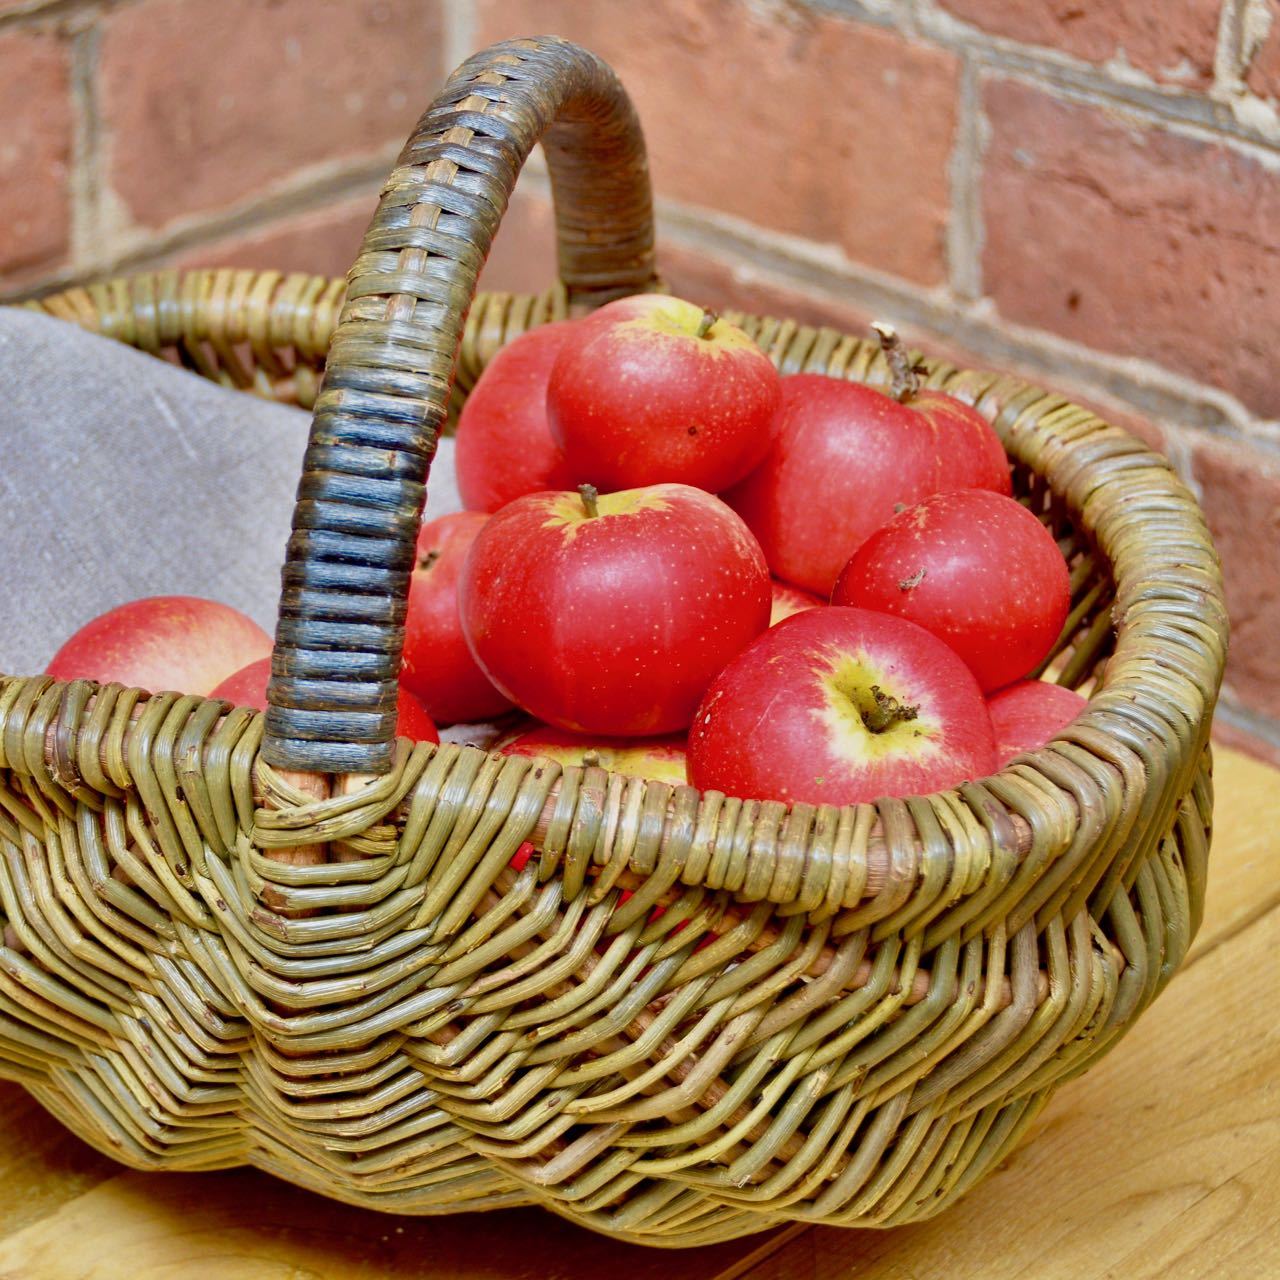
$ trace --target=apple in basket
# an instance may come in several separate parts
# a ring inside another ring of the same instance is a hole
[[[772,599],[770,625],[775,625],[794,614],[823,606],[827,602],[815,595],[775,578],[772,582]]]
[[[926,630],[904,620],[862,609],[827,607],[794,615],[766,631],[715,678],[695,715],[688,740],[688,770],[692,785],[740,797],[838,805],[932,792],[992,773],[996,762],[993,732],[978,683],[960,658]]]
[[[1039,749],[1081,714],[1087,706],[1087,700],[1075,691],[1049,681],[1027,680],[1012,684],[989,697],[987,706],[994,731],[999,767],[1003,767],[1019,754]]]
[[[685,728],[711,678],[769,624],[771,583],[760,549],[740,519],[715,496],[687,485],[665,484],[600,495],[588,484],[580,492],[540,493],[519,498],[491,517],[474,542],[460,577],[459,597],[464,634],[478,662],[497,687],[536,719],[579,733],[623,737],[669,734]]]
[[[533,328],[501,348],[485,368],[465,402],[458,419],[454,455],[458,491],[467,510],[494,512],[511,500],[531,492],[568,489],[573,483],[559,445],[552,439],[546,411],[547,385],[555,359],[576,322],[562,321]]]
[[[861,546],[843,570],[833,592],[832,603],[879,610],[912,620],[939,637],[964,659],[986,692],[1026,676],[1050,651],[1063,626],[1071,603],[1068,567],[1052,535],[1029,510],[1011,498],[981,489],[936,494],[896,515]]]
[[[775,576],[828,597],[840,570],[863,541],[890,519],[900,505],[912,505],[938,491],[979,487],[1005,494],[1012,492],[1008,462],[993,428],[976,410],[943,392],[917,389],[907,370],[898,399],[872,387],[820,375],[800,374],[784,378],[773,444],[762,464],[723,498],[739,512],[758,539]]]
[[[468,511],[446,515],[424,525],[419,535],[407,606],[401,682],[423,705],[437,724],[490,720],[510,709],[512,704],[492,683],[476,663],[463,635],[457,597],[457,582],[468,551],[489,517],[485,513]]]
[[[87,622],[62,645],[45,670],[59,680],[89,679],[103,684],[115,682],[153,692],[174,691],[204,695],[241,668],[270,654],[273,642],[266,632],[242,612],[224,604],[191,596],[155,596],[127,602]]]
[[[574,479],[612,490],[664,483],[683,483],[716,492],[740,480],[762,460],[770,445],[780,380],[771,362],[744,331],[691,303],[665,295],[645,294],[616,300],[580,321],[565,338],[547,386],[547,410],[552,436],[562,447]]]
[[[685,739],[683,735],[670,735],[652,738],[621,739],[585,736],[548,726],[520,730],[501,738],[493,744],[493,749],[507,755],[544,756],[566,766],[594,765],[619,774],[680,785],[687,784]]]
[[[234,706],[247,707],[262,711],[267,709],[267,686],[270,676],[271,660],[269,656],[252,663],[232,675],[212,690],[210,697],[230,702]],[[414,741],[439,742],[439,737],[435,725],[423,705],[403,685],[398,689],[396,734]]]

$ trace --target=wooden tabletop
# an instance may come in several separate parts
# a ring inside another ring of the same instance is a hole
[[[1024,1145],[956,1208],[927,1223],[885,1232],[796,1227],[721,1246],[677,1252],[618,1245],[534,1209],[426,1220],[397,1218],[335,1204],[250,1171],[185,1175],[146,1175],[122,1170],[66,1133],[16,1086],[0,1083],[0,1280],[511,1280],[838,1280],[1067,1280],[1276,1280],[1280,1275],[1280,773],[1231,751],[1218,751],[1216,819],[1206,919],[1183,971],[1122,1044],[1088,1075],[1064,1088],[1042,1114]]]

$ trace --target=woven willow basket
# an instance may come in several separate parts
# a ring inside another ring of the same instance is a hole
[[[0,694],[0,895],[11,933],[0,970],[0,1068],[95,1146],[140,1169],[211,1169],[248,1163],[335,1198],[397,1212],[429,1213],[537,1203],[589,1227],[634,1241],[681,1246],[726,1239],[790,1220],[886,1227],[934,1214],[966,1192],[1011,1149],[1056,1088],[1109,1051],[1175,972],[1201,919],[1211,812],[1209,725],[1223,666],[1226,629],[1217,561],[1200,512],[1165,460],[1087,411],[1011,378],[929,365],[929,383],[970,400],[992,419],[1015,465],[1017,492],[1054,532],[1072,565],[1073,611],[1050,668],[1060,682],[1092,689],[1087,712],[1048,747],[957,791],[842,809],[756,802],[456,746],[411,746],[391,738],[407,579],[437,427],[495,350],[526,328],[654,284],[650,195],[641,137],[626,96],[601,62],[575,46],[547,39],[496,46],[462,66],[418,126],[391,178],[348,282],[232,271],[144,277],[45,300],[42,309],[191,366],[227,384],[316,408],[286,567],[267,717],[201,698],[7,678]],[[471,296],[519,168],[541,135],[557,197],[561,286],[537,297]],[[881,356],[854,336],[733,314],[784,371],[885,382]],[[527,842],[538,852],[519,870],[508,864]]]

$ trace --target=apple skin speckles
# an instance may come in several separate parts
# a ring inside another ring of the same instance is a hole
[[[411,578],[405,621],[405,637],[401,683],[424,704],[436,722],[447,725],[459,722],[489,720],[510,709],[510,701],[494,687],[472,657],[463,635],[457,600],[457,582],[468,551],[489,517],[480,512],[451,513],[425,524],[419,532],[415,570]]]
[[[717,676],[697,713],[689,735],[688,768],[692,785],[744,798],[841,805],[937,791],[991,773],[997,767],[993,733],[981,692],[964,663],[936,638],[914,624],[887,615],[846,607],[823,607],[794,615],[768,630]],[[888,710],[878,720],[874,710]]]
[[[842,567],[864,541],[893,516],[898,505],[911,506],[935,492],[980,487],[1008,495],[1011,491],[1009,464],[994,430],[974,409],[938,392],[923,390],[904,404],[871,387],[814,374],[783,377],[773,445],[758,469],[723,496],[741,514],[763,548],[772,572],[779,578],[827,598]]]
[[[762,460],[772,441],[781,380],[772,364],[745,332],[690,303],[664,295],[646,294],[616,300],[578,322],[557,358],[547,386],[546,407],[553,440],[562,448],[575,481],[593,484],[603,490],[677,482],[717,492],[739,481]]]
[[[459,417],[456,438],[455,466],[459,491],[466,509],[492,513],[513,499],[533,492],[566,489],[573,483],[561,450],[551,436],[546,413],[546,388],[556,356],[576,321],[562,321],[537,327],[515,338],[494,355],[468,396]]]
[[[999,763],[1003,767],[1020,754],[1039,749],[1079,716],[1087,706],[1087,700],[1073,690],[1042,680],[1018,681],[992,695],[987,704],[995,734]]]
[[[1030,511],[1012,499],[980,488],[934,495],[896,515],[861,546],[840,575],[832,595],[833,603],[879,610],[913,621],[943,640],[965,660],[986,692],[1027,675],[1047,656],[1061,631],[1070,607],[1070,572],[1052,536]]]
[[[167,691],[204,695],[243,667],[271,654],[271,638],[245,614],[218,602],[187,596],[154,596],[125,603],[89,621],[64,642],[45,670],[57,680],[89,679],[103,684],[115,682],[156,693]]]
[[[768,625],[771,590],[763,555],[738,517],[717,497],[686,485],[670,484],[601,496],[596,517],[585,516],[579,494],[534,494],[515,501],[493,516],[474,542],[460,579],[460,608],[466,640],[488,678],[510,699],[542,721],[576,733],[625,737],[669,734],[686,728],[712,677]]]

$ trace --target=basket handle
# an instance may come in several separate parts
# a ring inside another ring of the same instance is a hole
[[[613,72],[595,54],[554,37],[497,44],[464,62],[417,125],[389,179],[348,280],[346,303],[329,351],[323,388],[317,399],[284,569],[262,756],[271,765],[302,772],[383,773],[392,766],[405,607],[431,458],[447,408],[456,359],[476,280],[523,163],[538,140],[543,142],[556,210],[559,272],[572,304],[581,309],[655,284],[651,191],[643,140],[633,107]]]

